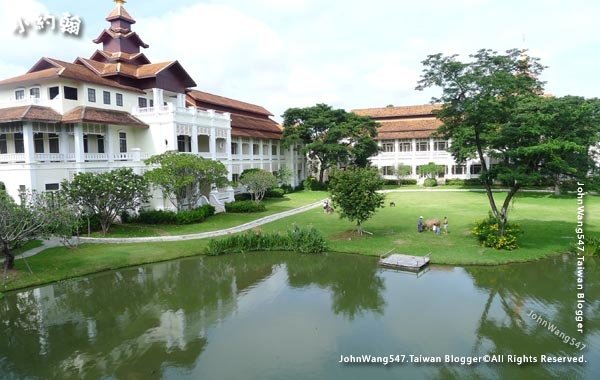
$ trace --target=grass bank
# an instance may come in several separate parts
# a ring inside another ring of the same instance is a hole
[[[339,218],[337,213],[326,215],[318,208],[265,225],[261,229],[267,232],[285,232],[292,224],[311,225],[321,231],[328,241],[331,251],[375,256],[393,249],[399,252],[420,255],[431,253],[432,263],[464,265],[472,264],[487,265],[536,260],[565,251],[575,242],[576,202],[574,194],[556,198],[550,194],[524,193],[517,196],[510,212],[510,222],[521,224],[525,232],[519,239],[520,249],[513,251],[497,251],[479,246],[470,231],[474,221],[485,217],[489,208],[485,194],[477,192],[409,192],[405,193],[387,193],[386,198],[386,207],[378,211],[374,217],[363,226],[366,230],[372,232],[372,236],[357,237],[353,232],[354,225]],[[107,270],[201,254],[207,245],[209,240],[143,244],[87,244],[74,251],[61,247],[49,249],[27,260],[35,273],[29,274],[22,259],[16,261],[17,271],[11,273],[5,287],[0,287],[0,292],[47,283]],[[586,201],[586,235],[600,236],[600,196],[587,196]],[[437,236],[430,232],[416,233],[416,223],[420,214],[427,218],[449,218],[449,234]],[[295,193],[296,198],[273,203],[282,206],[288,202],[310,203],[326,196],[324,192]],[[257,214],[243,215],[229,215],[225,226],[237,225],[262,216]],[[390,207],[389,202],[394,202],[396,206]]]
[[[107,235],[103,235],[99,232],[91,234],[95,237],[112,237],[116,238],[129,237],[168,236],[189,234],[220,230],[236,226],[242,224],[270,215],[286,211],[318,201],[327,197],[329,193],[322,191],[303,191],[288,194],[283,198],[272,198],[263,200],[267,209],[263,212],[243,214],[235,213],[221,213],[208,218],[204,222],[195,224],[185,225],[161,225],[131,224],[113,225]]]

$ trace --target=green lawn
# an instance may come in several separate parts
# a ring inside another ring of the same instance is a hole
[[[262,227],[264,231],[282,230],[293,223],[302,225],[311,224],[322,232],[330,242],[330,247],[333,251],[371,255],[380,255],[393,249],[397,252],[409,254],[424,255],[431,252],[432,262],[447,264],[494,264],[534,260],[565,251],[575,242],[576,204],[575,195],[556,197],[549,194],[522,193],[517,196],[509,213],[509,220],[522,226],[524,233],[519,239],[520,249],[513,251],[502,251],[481,247],[469,232],[475,221],[486,217],[489,207],[485,193],[470,192],[409,192],[386,194],[386,206],[363,226],[374,235],[361,238],[352,233],[354,226],[348,221],[340,220],[337,214],[326,215],[319,208],[284,219],[285,223],[268,224]],[[586,201],[586,234],[600,236],[600,196],[587,196]],[[416,228],[419,215],[427,219],[448,217],[450,234],[437,236],[431,232],[417,233]],[[389,207],[389,201],[394,201],[397,207]]]
[[[236,226],[262,217],[281,212],[319,201],[327,197],[329,193],[322,191],[302,191],[288,194],[283,198],[276,198],[266,199],[262,201],[266,206],[267,210],[263,212],[245,214],[225,213],[221,213],[209,218],[202,223],[178,226],[176,225],[156,225],[132,224],[114,225],[105,237],[137,237],[158,236],[177,235],[190,234],[224,229]],[[104,237],[100,232],[92,233],[92,236],[99,237]]]
[[[404,253],[422,255],[432,252],[433,263],[458,264],[495,264],[534,260],[565,251],[575,243],[576,203],[574,195],[556,198],[548,194],[526,193],[519,194],[512,207],[509,217],[512,222],[521,224],[525,233],[519,238],[520,248],[514,251],[497,251],[479,246],[469,232],[474,221],[485,217],[489,208],[485,194],[465,192],[411,192],[407,193],[390,193],[386,195],[386,207],[382,209],[363,227],[374,236],[358,237],[352,232],[353,224],[339,219],[337,212],[328,216],[319,208],[262,226],[263,231],[284,231],[294,223],[315,226],[329,239],[331,251],[372,255],[379,255],[392,249]],[[209,240],[196,240],[179,242],[140,244],[85,244],[75,251],[60,247],[50,249],[28,259],[35,274],[29,274],[22,259],[16,261],[17,271],[11,272],[5,286],[0,287],[0,291],[26,287],[84,275],[100,271],[194,255],[202,254]],[[416,233],[416,227],[418,216],[441,218],[448,216],[450,233],[446,236],[437,236],[430,232]],[[600,236],[600,196],[587,196],[586,201],[586,235]],[[322,192],[295,193],[288,201],[273,201],[270,213],[290,208],[324,198],[326,194]],[[256,214],[224,216],[220,225],[214,223],[210,229],[224,228],[256,218]],[[389,207],[389,201],[394,201],[397,207]]]

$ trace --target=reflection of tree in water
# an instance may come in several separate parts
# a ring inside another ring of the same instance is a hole
[[[487,292],[488,296],[482,312],[476,332],[477,336],[471,355],[479,356],[490,353],[539,356],[543,354],[577,356],[585,354],[576,348],[567,344],[528,316],[531,311],[541,316],[560,330],[584,343],[590,347],[593,343],[585,338],[600,331],[600,274],[597,270],[598,260],[586,260],[586,334],[583,338],[576,331],[574,317],[576,298],[575,275],[575,261],[564,257],[558,257],[534,263],[509,265],[490,268],[472,267],[464,269],[473,279],[476,287]],[[522,378],[533,379],[570,378],[587,376],[584,368],[580,365],[560,365],[536,364],[525,367],[506,363],[502,365],[476,366],[466,369],[454,367],[441,367],[438,378],[444,379],[465,378],[485,378],[490,372],[501,378]],[[497,313],[498,307],[502,310],[502,314]]]
[[[227,317],[235,310],[237,293],[271,275],[273,266],[282,259],[271,255],[241,262],[241,257],[210,258],[176,261],[106,273],[77,281],[69,281],[37,289],[9,295],[0,302],[1,323],[0,335],[10,338],[0,340],[0,378],[16,377],[69,378],[96,378],[113,375],[118,378],[161,378],[163,367],[191,368],[207,345],[205,331],[217,321]]]
[[[290,285],[294,287],[305,287],[313,284],[323,288],[329,288],[332,292],[333,301],[332,306],[334,313],[344,315],[351,320],[356,316],[366,311],[370,311],[379,314],[383,314],[385,303],[381,293],[385,290],[384,279],[378,276],[376,262],[373,258],[346,255],[342,257],[337,255],[317,256],[311,256],[299,255],[297,259],[291,260],[287,263],[289,280]]]

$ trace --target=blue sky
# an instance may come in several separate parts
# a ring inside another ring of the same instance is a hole
[[[348,109],[389,105],[426,104],[438,91],[417,92],[414,88],[422,69],[421,62],[429,54],[437,53],[469,55],[482,47],[502,51],[513,47],[530,49],[530,55],[540,57],[547,68],[542,78],[547,82],[546,91],[558,96],[570,94],[596,98],[600,87],[597,71],[600,61],[600,34],[596,23],[600,12],[600,1],[547,1],[425,0],[418,1],[380,0],[363,1],[345,0],[234,0],[212,1],[184,0],[129,0],[125,7],[137,21],[134,28],[151,47],[144,52],[154,62],[178,59],[196,81],[198,89],[262,105],[278,116],[289,107],[312,105],[321,102]],[[104,18],[115,7],[111,0],[82,1],[60,0],[0,0],[0,31],[3,48],[0,54],[0,78],[23,74],[41,55],[72,61],[78,56],[89,57],[97,47],[91,41],[108,25]],[[18,17],[32,17],[41,13],[60,15],[65,12],[80,16],[85,23],[84,34],[78,40],[59,34],[38,34],[34,32],[24,38],[13,33]]]

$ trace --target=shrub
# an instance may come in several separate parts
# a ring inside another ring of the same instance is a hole
[[[271,189],[266,192],[264,197],[267,198],[283,198],[285,194],[285,191],[281,188],[274,188],[272,189]]]
[[[234,197],[235,201],[238,201],[251,200],[251,194],[249,193],[237,193],[239,194],[235,194]]]
[[[400,185],[415,185],[417,184],[417,180],[415,179],[401,179],[400,181]],[[385,185],[392,186],[398,186],[398,180],[394,179],[388,179],[386,180],[385,181]]]
[[[472,178],[470,179],[465,179],[464,181],[464,185],[469,186],[480,186],[484,184],[481,178]]]
[[[154,210],[142,211],[134,221],[139,223],[148,224],[164,224],[183,225],[203,222],[206,218],[215,214],[215,208],[211,205],[204,205],[200,207],[192,210],[181,211],[178,213],[172,211],[158,210]]]
[[[499,224],[497,219],[490,213],[487,219],[477,222],[472,232],[478,239],[482,246],[491,247],[500,250],[500,249],[511,250],[518,248],[517,241],[517,236],[522,233],[520,226],[515,224],[507,224],[505,227],[505,232],[504,236],[499,236]]]
[[[258,203],[248,200],[239,200],[241,201],[236,201],[225,204],[226,212],[237,213],[248,213],[265,211],[266,209],[265,204]]]
[[[585,249],[586,253],[595,256],[600,256],[600,237],[587,237],[586,235],[586,242]]]
[[[305,181],[304,179],[303,185],[305,190],[316,191],[324,191],[328,189],[327,183],[320,183],[317,178],[312,177],[308,177]]]
[[[463,179],[446,179],[445,184],[448,185],[456,185],[461,186],[465,185],[465,180]]]
[[[284,194],[292,193],[296,191],[297,189],[294,187],[288,184],[283,184],[279,187],[284,191]]]
[[[235,235],[222,239],[212,239],[209,244],[206,250],[206,254],[215,256],[230,253],[241,253],[255,251],[291,251],[310,254],[317,254],[326,251],[327,247],[326,242],[321,233],[312,227],[306,228],[295,226],[284,234],[276,233],[266,233],[251,231],[241,234]]]
[[[433,178],[427,178],[426,180],[425,178],[424,185],[426,187],[434,187],[438,185],[437,180]]]

